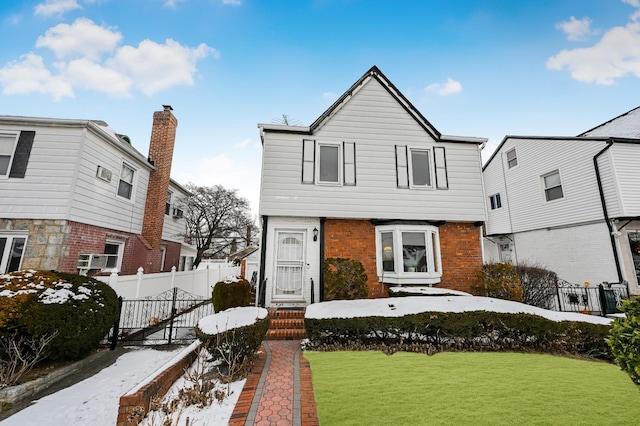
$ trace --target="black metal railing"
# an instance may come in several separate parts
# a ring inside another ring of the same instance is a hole
[[[213,308],[210,298],[194,295],[176,287],[162,293],[142,299],[128,300],[121,300],[119,319],[112,328],[107,338],[111,343],[111,347],[114,349],[117,341],[156,343],[188,343],[195,339],[194,328],[202,317],[213,314]]]
[[[627,283],[614,284],[608,285],[602,284],[595,286],[581,285],[570,283],[562,279],[558,279],[557,290],[557,310],[565,312],[576,312],[604,316],[618,312],[623,300],[629,298],[629,291]]]

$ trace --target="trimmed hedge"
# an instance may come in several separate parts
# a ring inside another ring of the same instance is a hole
[[[324,261],[324,294],[325,300],[347,300],[362,299],[367,297],[367,289],[366,285],[367,277],[363,265],[359,262],[354,260],[342,258],[329,258]]]
[[[630,300],[624,301],[620,310],[625,313],[625,318],[616,318],[611,328],[611,334],[607,340],[607,343],[611,349],[616,362],[622,370],[627,372],[632,380],[636,385],[640,386],[640,296]]]
[[[305,318],[305,327],[309,341],[308,348],[316,350],[381,350],[387,353],[398,351],[420,352],[430,354],[443,351],[529,351],[587,356],[598,359],[611,360],[612,356],[605,341],[611,327],[606,325],[569,321],[555,322],[532,314],[512,314],[481,311],[471,311],[462,313],[440,312],[427,312],[399,317],[374,317],[315,319]]]
[[[248,372],[247,368],[251,365],[260,346],[265,337],[269,327],[270,319],[268,315],[265,318],[256,320],[256,322],[250,325],[234,328],[214,334],[209,334],[202,331],[197,325],[195,328],[196,335],[205,345],[212,356],[212,360],[221,362],[227,365],[230,369],[237,370],[240,376],[236,375],[236,371],[229,372],[233,379],[239,378],[242,374]],[[229,360],[233,360],[233,365],[229,365]]]
[[[220,312],[229,308],[247,306],[251,304],[251,284],[245,279],[238,278],[236,281],[221,281],[215,284],[212,293],[212,300],[214,308],[214,312]]]
[[[47,347],[47,355],[51,360],[68,359],[80,359],[97,347],[117,318],[118,312],[118,297],[114,290],[106,284],[94,278],[55,271],[20,271],[0,276],[0,334],[6,338],[16,333],[29,339],[58,333]]]

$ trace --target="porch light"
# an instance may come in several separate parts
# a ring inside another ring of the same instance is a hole
[[[317,241],[318,236],[318,232],[319,232],[317,228],[318,227],[314,227],[313,232],[313,241]]]

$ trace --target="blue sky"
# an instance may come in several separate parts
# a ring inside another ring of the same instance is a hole
[[[179,121],[172,175],[177,182],[237,188],[257,212],[261,150],[257,123],[270,123],[286,114],[299,124],[309,125],[345,90],[375,64],[442,134],[490,138],[483,157],[487,158],[505,135],[575,135],[640,105],[640,0],[439,1],[303,0],[6,0],[0,2],[0,114],[9,115],[104,120],[119,133],[128,134],[137,150],[147,154],[153,111],[160,110],[163,104],[171,104]]]

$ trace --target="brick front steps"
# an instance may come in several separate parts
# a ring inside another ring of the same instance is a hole
[[[306,331],[304,325],[304,319],[305,309],[286,309],[280,308],[278,309],[269,309],[270,323],[269,330],[267,331],[266,340],[300,340],[306,338]]]

